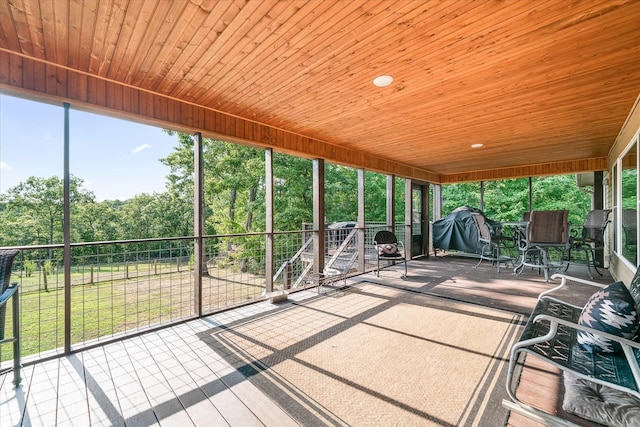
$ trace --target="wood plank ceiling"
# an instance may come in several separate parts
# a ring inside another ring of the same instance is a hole
[[[324,150],[327,160],[358,166],[443,182],[606,168],[606,157],[640,91],[640,1],[615,0],[492,1],[340,0],[283,1],[273,0],[81,0],[0,0],[0,89],[66,99],[110,113],[127,112],[88,94],[72,96],[75,81],[94,78],[130,90],[138,90],[207,111],[214,111],[274,130],[280,141],[263,137],[238,138],[313,156],[300,142],[289,144],[284,139],[300,137],[331,148]],[[380,89],[371,83],[376,76],[393,75],[393,84]],[[200,128],[168,114],[167,123],[175,122],[175,128]],[[149,110],[138,109],[129,115],[144,120]],[[473,150],[471,144],[484,144]]]

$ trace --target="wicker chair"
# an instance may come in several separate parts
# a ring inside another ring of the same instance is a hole
[[[0,250],[0,345],[6,343],[13,343],[13,367],[0,369],[0,375],[13,370],[14,379],[13,383],[17,388],[21,381],[21,359],[20,357],[21,349],[19,317],[19,294],[18,290],[19,286],[18,282],[11,283],[10,280],[12,269],[14,259],[20,250]],[[9,299],[12,299],[12,320],[13,332],[12,337],[6,338],[4,333],[6,317],[6,310]]]

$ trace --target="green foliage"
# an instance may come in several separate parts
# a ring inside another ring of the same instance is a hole
[[[622,174],[622,186],[621,188],[622,204],[623,209],[637,209],[637,168],[629,168],[627,169],[623,169]]]
[[[0,199],[5,207],[0,214],[0,226],[3,230],[0,244],[4,246],[13,245],[29,245],[63,243],[63,180],[58,177],[41,178],[33,176],[6,191]],[[82,188],[84,183],[82,179],[71,176],[69,186],[72,215],[78,211],[83,205],[93,203],[95,199],[93,193]],[[10,231],[5,235],[4,230]]]
[[[588,190],[578,188],[576,182],[575,175],[562,175],[558,176],[532,178],[532,210],[546,210],[565,209],[569,210],[569,223],[582,224],[591,208],[591,195]],[[522,213],[529,211],[529,178],[507,180],[491,181],[484,183],[484,202],[483,211],[488,218],[498,221],[514,221],[522,219]],[[446,185],[442,187],[443,201],[443,217],[462,205],[480,208],[480,183],[463,183],[459,184]]]
[[[442,187],[442,215],[443,217],[454,211],[457,208],[463,206],[469,206],[478,208],[480,205],[480,188],[479,183],[458,183],[460,184],[444,185]]]
[[[42,272],[44,276],[47,276],[52,274],[53,272],[53,265],[51,260],[45,260],[42,265]]]
[[[329,224],[334,222],[353,221],[357,219],[357,202],[358,198],[357,185],[357,170],[349,167],[326,163],[325,168],[325,221]]]
[[[296,157],[284,154],[276,153],[273,158],[274,176],[274,229],[281,231],[301,229],[303,223],[311,223],[313,219],[313,199],[311,190],[313,183],[313,165],[311,160]]]
[[[35,261],[29,260],[28,260],[24,262],[24,270],[25,274],[27,277],[31,277],[33,273],[34,273],[36,268],[36,264]]]
[[[193,153],[194,137],[177,132],[177,143],[172,152],[160,161],[169,167],[165,193],[138,194],[126,201],[110,201],[96,202],[93,194],[83,189],[83,180],[71,177],[71,237],[73,242],[102,241],[191,236],[194,231]],[[203,138],[203,151],[205,234],[238,234],[265,231],[266,225],[265,150],[228,142]],[[16,246],[62,243],[63,181],[57,177],[45,178],[32,177],[4,193],[0,201],[0,246]],[[313,161],[280,153],[273,153],[274,229],[278,231],[300,230],[303,224],[313,221]],[[590,194],[576,187],[574,174],[533,179],[533,209],[569,209],[571,223],[581,223],[590,208]],[[358,171],[353,168],[327,163],[325,167],[325,223],[357,220],[358,214]],[[484,182],[483,209],[489,218],[500,221],[517,220],[529,209],[529,178]],[[364,175],[365,185],[365,222],[386,222],[386,175],[367,171]],[[480,183],[463,183],[442,186],[442,214],[446,215],[460,206],[480,207]],[[404,222],[405,180],[395,177],[395,221]],[[632,169],[623,176],[623,191],[635,192],[636,172]],[[91,255],[91,248],[78,248],[78,255]],[[242,256],[242,250],[236,247],[234,257]]]

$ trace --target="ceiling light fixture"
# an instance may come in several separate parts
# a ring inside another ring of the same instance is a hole
[[[481,143],[475,143],[477,144],[472,144],[471,147],[474,148],[480,148],[484,145]]]
[[[373,81],[374,85],[378,87],[385,87],[390,85],[393,81],[393,77],[389,75],[383,75],[376,77]]]

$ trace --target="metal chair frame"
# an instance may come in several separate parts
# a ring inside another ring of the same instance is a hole
[[[470,213],[478,230],[478,239],[480,246],[480,259],[474,268],[479,266],[484,259],[496,264],[497,272],[500,272],[500,264],[504,262],[505,266],[509,263],[513,264],[513,260],[510,256],[502,255],[502,248],[514,247],[514,236],[504,236],[499,233],[493,233],[486,221],[485,217],[479,213]],[[513,244],[510,247],[507,243]]]
[[[570,262],[563,260],[564,255],[570,248],[568,220],[568,210],[551,210],[549,211],[531,211],[530,220],[525,233],[525,239],[520,242],[519,250],[520,256],[518,261],[514,268],[514,273],[520,274],[526,265],[544,271],[545,281],[549,282],[549,270],[557,272],[565,272]],[[552,261],[549,255],[549,249],[559,250],[563,255],[557,262]]]
[[[19,286],[19,282],[11,282],[11,275],[14,259],[20,251],[11,249],[9,250],[0,250],[0,345],[7,343],[13,343],[13,363],[12,367],[0,369],[0,374],[4,374],[12,370],[14,376],[13,383],[17,388],[21,382],[21,352],[20,319]],[[5,337],[6,312],[7,304],[10,299],[12,299],[12,327],[13,333],[11,337]]]
[[[377,261],[376,275],[379,276],[380,266],[380,260],[394,263],[400,261],[404,262],[404,273],[402,276],[403,279],[407,277],[407,262],[406,251],[403,242],[398,240],[395,234],[390,231],[382,230],[376,233],[374,237],[374,244]],[[380,247],[386,244],[396,244],[398,248],[397,254],[391,256],[380,253]]]
[[[601,276],[604,274],[598,269],[599,265],[597,258],[597,253],[604,251],[606,226],[610,223],[609,217],[611,210],[609,209],[590,210],[581,231],[580,236],[572,236],[571,241],[569,260],[571,257],[571,250],[584,251],[590,278],[593,279],[591,271],[591,266]]]

